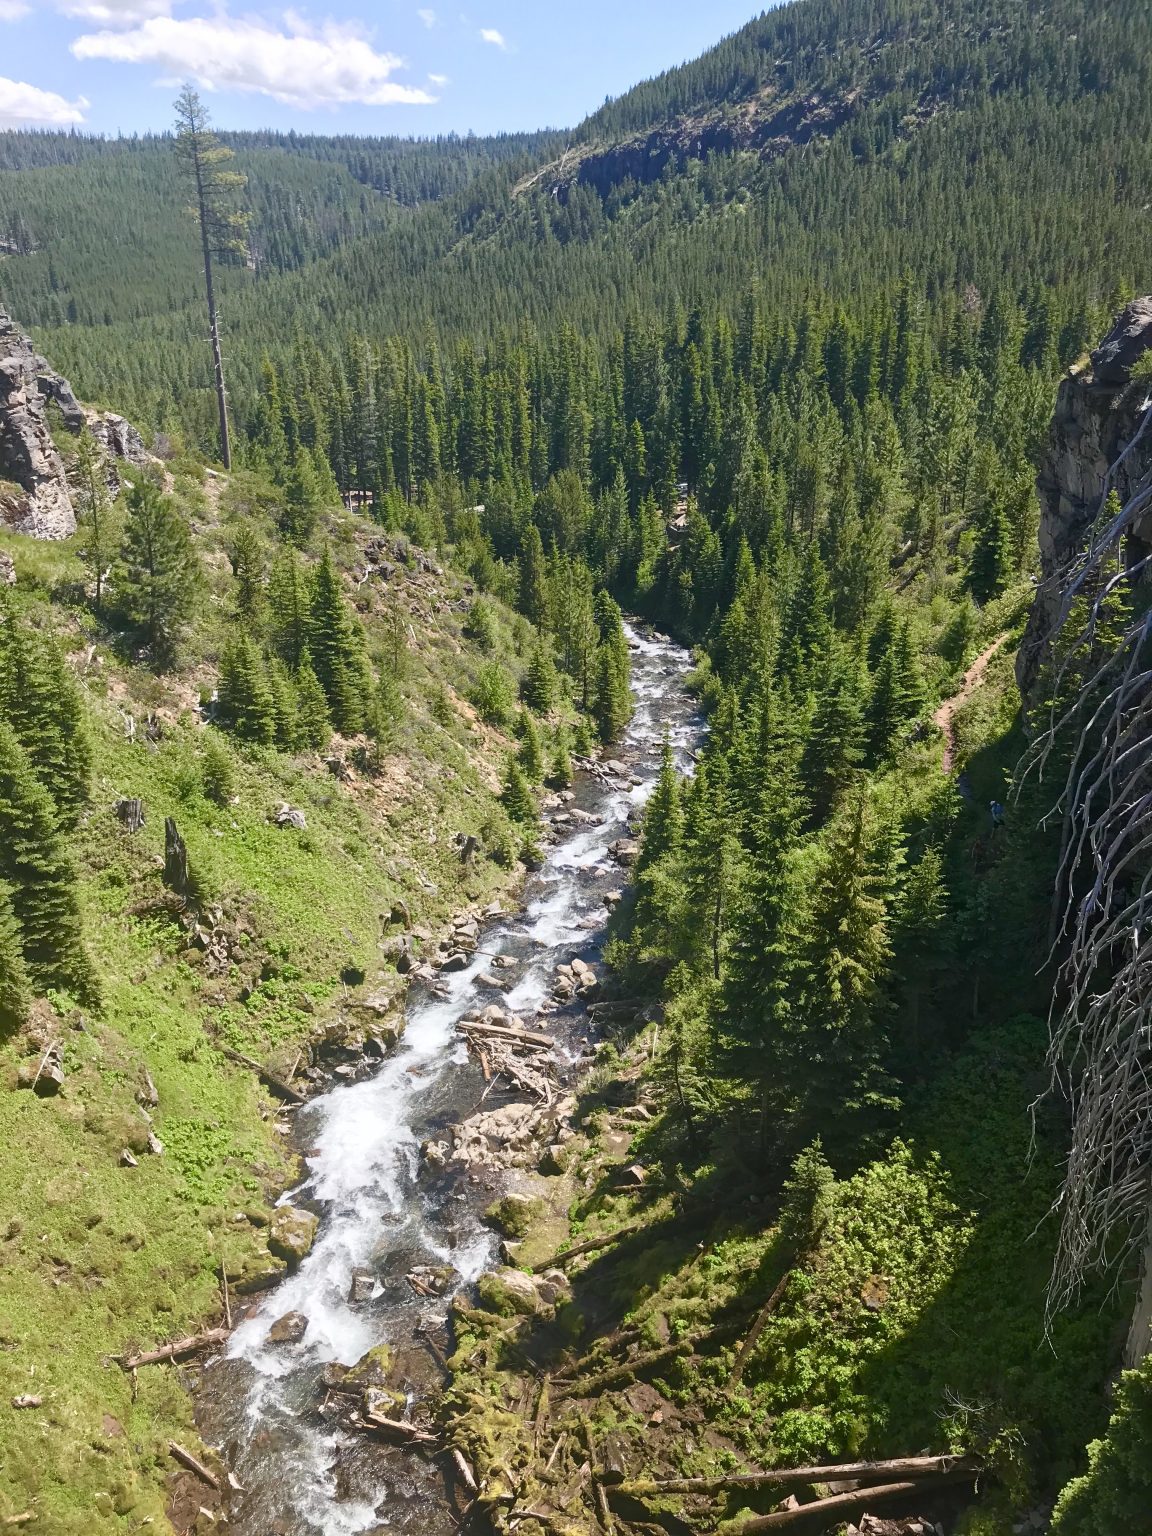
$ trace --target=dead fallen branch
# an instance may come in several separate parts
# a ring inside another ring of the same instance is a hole
[[[12,1398],[11,1404],[14,1409],[28,1409],[40,1407],[43,1402],[43,1396],[36,1394],[20,1394]]]
[[[621,1493],[639,1497],[666,1494],[713,1494],[769,1486],[790,1487],[830,1481],[885,1481],[893,1478],[921,1480],[956,1474],[976,1475],[982,1467],[977,1458],[945,1454],[869,1462],[803,1467],[711,1478],[659,1479],[626,1481],[617,1485]]]
[[[6,1527],[17,1527],[32,1523],[37,1517],[36,1512],[32,1510],[27,1510],[23,1512],[5,1517],[1,1523]]]
[[[728,1391],[733,1390],[740,1382],[745,1364],[754,1349],[784,1293],[793,1272],[790,1268],[784,1273],[756,1318],[737,1354],[727,1383]]]
[[[197,1335],[183,1338],[163,1347],[134,1356],[119,1357],[119,1363],[124,1370],[133,1371],[141,1366],[176,1361],[223,1343],[229,1338],[229,1330],[225,1328],[214,1328]]]
[[[174,1459],[197,1476],[207,1485],[215,1491],[220,1492],[220,1483],[214,1474],[201,1462],[186,1449],[174,1441],[169,1441],[169,1453]]]
[[[468,1020],[461,1020],[457,1027],[463,1032],[512,1041],[544,1049],[551,1049],[556,1042],[550,1036],[523,1029]]]
[[[588,1253],[594,1252],[634,1235],[642,1229],[642,1223],[634,1223],[618,1229],[612,1233],[587,1240],[572,1247],[534,1266],[533,1273],[542,1273],[548,1269],[562,1267],[570,1260]]]
[[[453,1463],[465,1487],[474,1495],[478,1493],[479,1489],[476,1479],[471,1467],[462,1453],[458,1448],[452,1447],[450,1452]]]
[[[924,1493],[925,1479],[897,1482],[837,1495],[751,1519],[721,1528],[724,1536],[757,1536],[763,1532],[804,1528],[823,1530],[847,1518],[870,1511],[880,1504]],[[952,1482],[971,1481],[975,1475],[971,1470],[939,1475],[934,1481],[936,1485]]]
[[[416,1425],[408,1421],[391,1419],[371,1413],[365,1413],[362,1418],[365,1425],[382,1435],[413,1444],[436,1444],[436,1437],[422,1430]]]
[[[289,1083],[258,1061],[228,1047],[220,1047],[222,1053],[229,1059],[253,1071],[265,1085],[278,1095],[291,1103],[302,1104],[306,1102],[306,1098]]]

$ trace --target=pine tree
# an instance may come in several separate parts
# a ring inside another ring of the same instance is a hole
[[[637,877],[669,854],[676,852],[680,848],[683,832],[683,815],[680,802],[680,782],[669,737],[665,735],[662,751],[661,767],[655,788],[645,807],[640,851],[633,869]]]
[[[12,892],[8,886],[0,881],[0,1041],[9,1032],[19,1028],[26,1019],[31,1000],[31,988],[23,954],[20,929],[12,903]]]
[[[76,475],[80,496],[80,506],[78,511],[79,555],[91,577],[93,588],[93,607],[98,615],[102,613],[106,577],[119,550],[122,533],[122,520],[114,506],[109,483],[109,470],[102,451],[91,432],[86,429],[81,433],[77,448]]]
[[[799,774],[808,797],[814,822],[818,825],[824,821],[852,779],[863,758],[864,725],[857,681],[845,657],[830,664],[817,696],[816,706],[806,736]]]
[[[567,730],[561,729],[558,736],[546,782],[551,789],[561,790],[569,788],[573,781],[573,772]]]
[[[322,504],[321,484],[313,456],[307,447],[298,442],[292,456],[284,484],[285,506],[280,525],[285,537],[297,546],[305,546],[313,534]]]
[[[524,677],[521,689],[522,697],[529,708],[539,714],[549,713],[555,706],[558,686],[555,666],[548,643],[540,639],[537,644]]]
[[[521,714],[518,724],[518,732],[521,742],[518,761],[526,777],[531,784],[540,784],[544,777],[544,767],[542,747],[538,728],[531,713],[524,709]]]
[[[252,636],[259,636],[263,631],[267,608],[267,596],[265,588],[265,562],[263,545],[259,535],[249,522],[240,522],[232,535],[229,550],[229,558],[233,573],[233,604],[237,619]]]
[[[520,555],[519,589],[517,604],[519,611],[540,630],[547,629],[549,621],[549,607],[546,569],[543,545],[539,529],[533,524],[526,529],[521,542]]]
[[[333,726],[343,735],[353,735],[363,727],[370,680],[358,628],[343,594],[341,579],[332,561],[330,548],[326,547],[314,577],[310,610],[309,642],[313,667],[327,699]]]
[[[295,726],[293,734],[293,746],[323,752],[331,740],[331,724],[326,697],[312,664],[309,650],[305,645],[293,680],[295,692]],[[368,726],[374,737],[378,732],[371,727],[379,725],[375,717]]]
[[[210,728],[205,735],[203,756],[201,763],[201,781],[205,798],[222,808],[230,804],[236,792],[236,782],[233,761],[225,745]]]
[[[143,479],[129,490],[123,543],[113,578],[117,601],[130,621],[139,627],[157,665],[166,666],[173,662],[180,637],[194,611],[199,583],[199,568],[188,524],[172,497],[163,495],[150,480]]]
[[[623,668],[619,650],[611,641],[600,644],[597,654],[593,684],[592,712],[602,743],[608,744],[616,741],[632,716],[632,701],[627,678],[627,656]]]
[[[893,849],[890,829],[877,824],[866,785],[861,785],[830,829],[816,872],[801,950],[799,996],[774,1067],[774,1084],[787,1142],[799,1147],[820,1133],[835,1162],[849,1156],[895,1102],[887,1064],[886,1004],[882,989],[892,961],[888,906],[892,893]]]
[[[239,738],[261,745],[271,745],[276,739],[277,728],[275,695],[269,679],[267,662],[247,635],[240,634],[230,641],[221,654],[219,690],[219,716]]]
[[[0,716],[12,727],[38,778],[53,799],[62,827],[74,828],[88,796],[91,767],[91,743],[78,688],[54,637],[31,630],[16,610],[0,600]]]
[[[91,965],[84,948],[75,872],[67,853],[51,798],[36,778],[31,765],[10,726],[0,720],[0,881],[7,887],[18,926],[23,957],[29,978],[38,991],[60,986],[86,1001],[94,1000],[97,991]]]
[[[282,553],[273,566],[268,587],[268,599],[272,645],[291,672],[297,670],[309,642],[310,620],[310,596],[298,557],[290,550]]]
[[[528,779],[517,758],[511,755],[507,762],[501,800],[508,814],[513,821],[523,825],[535,824],[538,813],[537,803]]]

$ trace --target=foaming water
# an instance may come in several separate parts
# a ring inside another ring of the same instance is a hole
[[[201,1418],[205,1435],[226,1448],[239,1488],[232,1506],[232,1529],[242,1536],[349,1536],[396,1529],[432,1536],[454,1529],[446,1511],[436,1503],[437,1473],[333,1428],[317,1409],[325,1364],[352,1365],[378,1343],[410,1344],[420,1325],[442,1323],[448,1301],[419,1302],[403,1277],[418,1264],[450,1264],[460,1286],[473,1283],[493,1260],[493,1242],[459,1176],[425,1187],[418,1178],[420,1142],[474,1111],[482,1085],[454,1026],[478,1002],[499,1001],[520,1015],[530,1015],[548,997],[556,965],[575,956],[595,953],[603,925],[605,892],[623,878],[607,851],[654,788],[666,730],[681,768],[689,767],[702,727],[683,686],[691,659],[682,648],[629,628],[636,713],[617,750],[633,782],[623,789],[582,777],[577,803],[600,818],[554,845],[526,890],[524,912],[489,925],[468,968],[442,980],[441,994],[413,992],[403,1042],[369,1079],[333,1089],[298,1112],[297,1134],[306,1152],[307,1177],[283,1202],[309,1205],[322,1218],[316,1242],[298,1271],[276,1287],[232,1334],[226,1358],[206,1372]],[[504,995],[475,986],[496,951],[517,960]],[[309,1320],[302,1343],[277,1346],[267,1338],[273,1322],[291,1311]],[[372,1299],[354,1304],[348,1298],[354,1270],[372,1270],[376,1277]]]

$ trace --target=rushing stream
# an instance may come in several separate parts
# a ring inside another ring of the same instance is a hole
[[[320,1412],[325,1364],[352,1364],[383,1341],[434,1366],[419,1342],[421,1330],[443,1327],[449,1298],[420,1299],[404,1277],[419,1265],[450,1265],[467,1286],[494,1260],[494,1239],[478,1218],[486,1199],[462,1170],[430,1182],[419,1174],[419,1145],[474,1112],[484,1086],[454,1026],[476,1003],[500,1002],[531,1024],[561,962],[595,958],[602,937],[605,893],[625,878],[607,853],[653,788],[665,729],[683,767],[690,761],[701,727],[683,682],[691,660],[682,648],[629,629],[636,713],[614,756],[627,766],[631,784],[618,788],[581,774],[574,804],[600,818],[551,845],[516,914],[493,919],[467,969],[441,979],[437,989],[414,988],[409,998],[406,1034],[371,1078],[335,1088],[298,1111],[295,1133],[307,1159],[307,1178],[289,1197],[320,1214],[320,1231],[309,1257],[236,1328],[226,1358],[207,1370],[199,1414],[205,1439],[226,1449],[236,1483],[230,1528],[247,1536],[350,1536],[384,1530],[435,1536],[455,1530],[442,1496],[443,1477],[433,1464],[349,1433]],[[555,1030],[558,1050],[569,1062],[578,1056],[588,1021],[573,1009],[534,1026]],[[273,1346],[266,1337],[273,1322],[291,1311],[306,1315],[309,1328],[299,1344]],[[514,958],[503,997],[475,985],[495,951]],[[367,1267],[376,1275],[371,1299],[349,1302],[352,1271]]]

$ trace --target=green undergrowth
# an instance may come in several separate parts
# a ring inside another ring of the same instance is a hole
[[[58,1536],[166,1526],[167,1439],[197,1443],[180,1369],[142,1367],[136,1387],[111,1357],[151,1347],[220,1320],[220,1271],[237,1283],[277,1269],[264,1242],[268,1202],[295,1177],[274,1103],[253,1073],[223,1055],[228,1047],[286,1071],[348,1000],[378,989],[395,996],[404,985],[378,947],[394,904],[403,901],[428,947],[457,910],[497,898],[517,873],[482,852],[464,865],[459,842],[507,822],[496,798],[508,739],[476,721],[464,701],[484,660],[464,631],[469,596],[460,578],[403,565],[389,586],[388,609],[402,605],[407,635],[403,717],[379,773],[334,777],[321,757],[245,747],[203,721],[197,706],[228,628],[216,528],[208,519],[200,533],[209,595],[176,671],[160,676],[137,663],[87,609],[75,541],[49,545],[3,533],[0,545],[14,556],[26,621],[55,630],[81,686],[93,748],[92,794],[71,848],[102,1004],[82,1013],[67,996],[38,1001],[28,1027],[0,1047],[0,1520],[31,1511],[30,1529]],[[162,881],[166,817],[172,817],[187,845],[196,910],[183,912]],[[64,1088],[53,1098],[16,1088],[17,1072],[56,1042],[63,1056]],[[234,793],[228,804],[210,800],[205,772],[209,741],[230,764]],[[516,677],[515,624],[493,599],[497,659]],[[348,521],[331,531],[347,567],[374,532]],[[359,595],[369,649],[386,646],[381,603]],[[115,814],[118,801],[141,799],[146,825],[131,835]],[[227,942],[224,961],[207,959],[194,925]],[[274,813],[285,803],[303,812],[307,827],[277,826]],[[38,1407],[10,1407],[19,1393],[42,1398]],[[148,1113],[163,1152],[150,1153]]]

